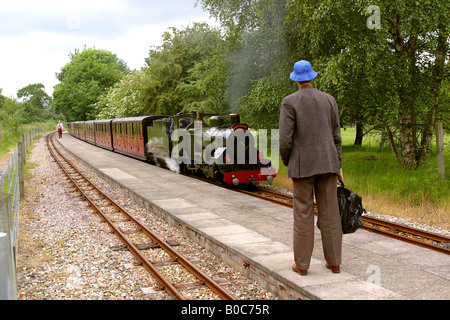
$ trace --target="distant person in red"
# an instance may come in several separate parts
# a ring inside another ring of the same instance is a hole
[[[57,129],[59,136],[60,140],[62,138],[63,130],[63,124],[59,121],[58,120]]]

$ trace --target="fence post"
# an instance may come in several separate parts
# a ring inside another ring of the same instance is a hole
[[[437,155],[437,159],[438,173],[440,177],[444,182],[446,178],[445,174],[445,170],[444,149],[443,128],[443,122],[441,121],[436,121],[436,137]]]
[[[17,145],[18,149],[17,163],[18,167],[19,183],[20,196],[20,200],[24,200],[24,170],[25,156],[24,143],[20,140]]]
[[[14,244],[13,227],[11,203],[11,195],[3,193],[0,193],[0,300],[17,300],[17,289],[16,270],[14,252],[13,248]]]

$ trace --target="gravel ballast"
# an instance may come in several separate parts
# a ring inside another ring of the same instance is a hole
[[[28,162],[36,164],[29,171],[31,176],[26,180],[26,196],[21,205],[17,259],[18,300],[157,300],[170,299],[165,292],[152,290],[157,284],[143,267],[135,264],[136,260],[128,250],[115,250],[121,243],[110,229],[73,188],[72,184],[63,174],[48,151],[43,137],[35,145]],[[146,209],[133,202],[124,191],[105,182],[83,164],[77,163],[77,167],[82,171],[86,170],[88,177],[100,184],[100,189],[110,196],[118,197],[118,203],[127,208],[142,220],[147,221],[156,234],[166,241],[175,241],[179,244],[177,250],[186,254],[203,270],[208,270],[208,275],[218,282],[227,283],[226,289],[239,300],[250,300],[277,299],[271,293],[222,262],[177,230]],[[212,299],[203,288],[188,291],[188,300]]]

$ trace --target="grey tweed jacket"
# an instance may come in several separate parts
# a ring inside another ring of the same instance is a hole
[[[288,96],[283,99],[280,113],[279,126],[279,148],[282,161],[288,168],[288,178],[304,178],[327,173],[334,173],[338,174],[342,166],[342,156],[340,127],[338,109],[335,99],[330,95],[320,91],[309,85],[301,88],[296,92]]]

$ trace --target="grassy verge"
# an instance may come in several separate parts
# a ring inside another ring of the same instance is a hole
[[[376,134],[365,137],[361,147],[354,146],[355,130],[348,128],[342,130],[343,146],[343,169],[346,186],[362,196],[364,207],[370,211],[397,216],[401,218],[408,218],[414,221],[430,224],[438,225],[449,229],[450,208],[449,173],[450,137],[445,136],[445,147],[446,171],[447,179],[443,182],[438,176],[437,171],[436,148],[433,148],[427,165],[413,171],[405,170],[397,163],[387,142],[381,147],[381,137]],[[277,186],[292,189],[292,182],[287,178],[286,169],[281,162],[277,177],[273,183]]]
[[[11,133],[5,132],[4,134],[0,134],[1,135],[0,144],[0,157],[6,154],[7,153],[16,145],[20,138],[21,134],[19,133]]]
[[[24,125],[17,130],[7,129],[0,127],[0,157],[4,155],[17,145],[17,143],[22,135],[22,134],[31,129],[38,128],[43,132],[47,132],[54,131],[56,125],[53,121],[49,121],[44,123],[36,123],[28,125]]]

